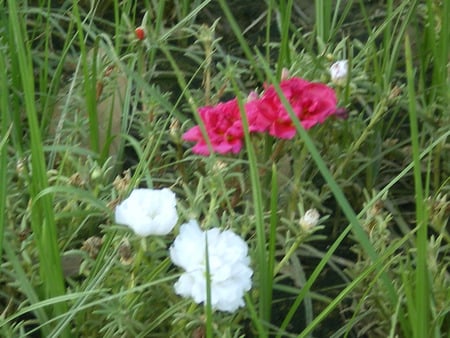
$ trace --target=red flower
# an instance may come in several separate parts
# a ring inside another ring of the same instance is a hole
[[[229,101],[217,104],[216,106],[207,106],[199,108],[199,114],[205,126],[206,131],[213,150],[214,151],[221,154],[232,153],[238,153],[241,149],[243,145],[243,131],[241,118],[237,98]],[[182,138],[187,141],[197,142],[192,149],[194,153],[202,155],[209,155],[209,151],[208,146],[199,126],[194,126],[185,133]]]
[[[145,32],[143,27],[137,27],[135,30],[135,34],[137,39],[142,41],[143,39],[144,41],[145,36]]]
[[[322,122],[329,116],[336,112],[337,98],[332,88],[320,83],[312,83],[300,78],[294,77],[280,82],[280,87],[284,95],[304,128],[308,129],[317,124]],[[281,101],[273,85],[270,85],[259,99],[250,100],[245,106],[249,122],[249,127],[251,132],[263,132],[267,131],[271,135],[279,138],[288,139],[292,138],[296,132],[295,127],[289,115]]]

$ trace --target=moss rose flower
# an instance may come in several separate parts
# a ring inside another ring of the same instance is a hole
[[[137,189],[133,190],[129,197],[119,204],[115,210],[115,219],[116,223],[125,225],[132,229],[138,236],[161,235],[166,235],[173,229],[177,222],[178,218],[176,207],[176,199],[175,194],[169,189],[165,188],[161,190],[145,189]]]
[[[321,83],[309,82],[301,78],[294,77],[280,82],[280,88],[304,128],[308,129],[317,124],[322,122],[329,116],[333,114],[337,111],[337,101],[335,93],[333,89]],[[271,135],[279,138],[290,139],[295,135],[296,131],[295,127],[288,113],[280,99],[273,85],[270,84],[259,99],[250,100],[245,107],[248,116],[250,131],[255,132],[267,132]]]
[[[197,303],[206,302],[206,264],[205,249],[207,237],[211,293],[211,303],[213,308],[222,311],[233,312],[244,305],[243,297],[245,292],[250,290],[252,271],[249,266],[250,262],[248,255],[248,245],[232,231],[228,230],[221,232],[217,227],[203,232],[196,221],[192,220],[180,227],[180,232],[170,249],[170,256],[173,263],[186,270],[175,284],[175,292],[184,297],[191,297]]]
[[[326,85],[321,83],[310,83],[303,89],[303,93],[298,99],[298,110],[294,110],[298,117],[302,125],[305,129],[309,129],[317,124],[322,123],[330,116],[337,112],[337,99],[334,90]]]
[[[207,134],[213,150],[214,151],[221,154],[232,153],[238,153],[241,149],[243,145],[243,131],[241,117],[238,104],[237,99],[233,99],[225,102],[220,103],[215,106],[207,106],[199,108],[199,114],[205,126]],[[209,155],[210,152],[206,141],[199,126],[194,126],[183,135],[183,140],[188,141],[197,142],[192,149],[194,153],[202,155]]]

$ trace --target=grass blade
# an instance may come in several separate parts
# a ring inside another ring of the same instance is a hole
[[[414,331],[414,337],[427,337],[429,333],[427,328],[429,323],[430,314],[429,313],[430,306],[429,299],[428,270],[427,266],[428,220],[424,199],[420,156],[418,123],[415,90],[414,86],[415,82],[414,72],[412,66],[412,57],[409,36],[406,36],[405,43],[406,65],[407,85],[409,101],[409,111],[412,149],[415,197],[416,211],[416,220],[418,229],[416,240],[416,256],[415,305]]]
[[[20,77],[24,103],[30,137],[32,174],[29,178],[30,195],[31,201],[43,190],[47,188],[48,184],[42,140],[38,120],[35,101],[35,92],[33,70],[30,46],[24,28],[24,24],[18,12],[16,1],[8,0],[10,29],[14,34],[15,45],[9,48],[17,51],[18,63]],[[40,274],[43,284],[43,298],[50,298],[65,294],[65,290],[55,225],[52,204],[52,198],[49,194],[34,203],[31,212],[31,226],[35,235],[40,259]],[[66,309],[65,303],[54,304],[51,314],[55,316],[64,313]],[[62,336],[68,336],[66,331]]]

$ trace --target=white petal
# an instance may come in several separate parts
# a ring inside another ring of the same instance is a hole
[[[194,270],[203,264],[204,258],[204,251],[205,245],[204,238],[204,234],[195,220],[191,220],[190,222],[183,224],[180,228],[180,232],[170,249],[170,254],[172,262],[188,271]]]

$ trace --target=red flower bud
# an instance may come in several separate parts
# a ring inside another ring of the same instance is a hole
[[[137,39],[139,40],[143,40],[145,37],[145,32],[143,28],[141,27],[137,27],[135,30],[135,34]]]

